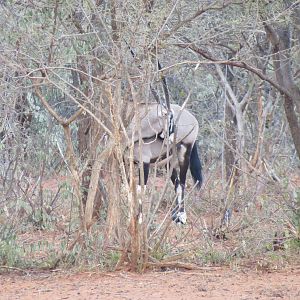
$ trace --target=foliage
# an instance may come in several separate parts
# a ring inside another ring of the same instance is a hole
[[[111,1],[102,0],[38,1],[10,1],[0,3],[1,65],[0,82],[0,264],[10,266],[50,268],[58,265],[114,269],[123,258],[125,264],[133,258],[134,235],[128,220],[135,181],[132,176],[127,181],[125,169],[127,161],[122,157],[125,145],[122,135],[132,116],[131,104],[135,101],[154,101],[151,88],[164,100],[161,78],[166,76],[172,102],[182,105],[189,96],[186,106],[197,117],[200,129],[199,142],[206,181],[199,195],[194,191],[186,197],[191,221],[186,228],[176,228],[168,221],[174,191],[167,186],[165,195],[161,196],[162,188],[155,188],[156,177],[166,178],[165,172],[151,174],[150,182],[154,184],[145,195],[144,211],[149,221],[138,234],[139,262],[169,262],[177,258],[202,264],[230,264],[236,259],[251,259],[256,256],[299,251],[300,224],[299,165],[299,82],[299,6],[296,1],[147,1]],[[40,241],[27,245],[22,239],[23,232],[34,234],[41,231],[45,234],[59,231],[64,240],[58,242]],[[228,208],[234,213],[229,223],[224,225],[223,217]],[[88,209],[97,205],[98,213],[92,215]],[[54,187],[47,188],[45,184],[54,179]],[[158,70],[157,61],[162,63],[163,70]],[[152,209],[157,206],[154,216]]]

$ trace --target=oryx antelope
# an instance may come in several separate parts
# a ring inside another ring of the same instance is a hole
[[[184,204],[184,194],[187,170],[190,167],[191,174],[199,189],[202,183],[202,169],[200,160],[197,151],[196,141],[199,127],[197,119],[186,109],[181,109],[180,105],[170,104],[170,111],[160,104],[153,103],[151,104],[139,104],[138,109],[135,113],[127,131],[129,139],[134,142],[133,156],[136,163],[143,163],[144,174],[143,179],[144,185],[147,185],[150,164],[161,161],[166,164],[170,164],[172,172],[171,179],[175,187],[176,197],[176,205],[172,211],[172,219],[177,223],[185,224],[187,220]],[[142,141],[139,147],[139,134]],[[142,181],[140,175],[139,190]],[[176,171],[179,167],[179,173]],[[174,151],[176,155],[173,157]]]

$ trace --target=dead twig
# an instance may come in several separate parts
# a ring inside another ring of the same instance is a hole
[[[201,268],[193,264],[177,262],[155,262],[157,263],[148,262],[147,265],[147,267],[156,268],[154,267],[161,268],[175,268],[191,270],[201,270]]]
[[[4,269],[16,271],[22,272],[26,274],[27,275],[29,274],[28,271],[25,270],[20,268],[14,267],[4,266],[0,266],[0,269]]]

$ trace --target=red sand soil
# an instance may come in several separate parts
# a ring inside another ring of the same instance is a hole
[[[235,271],[224,268],[208,268],[198,271],[186,271],[148,272],[144,274],[138,274],[125,272],[105,273],[98,273],[84,272],[80,273],[52,272],[30,272],[25,275],[21,275],[14,271],[0,275],[0,300],[15,300],[20,299],[24,300],[47,299],[53,300],[60,299],[90,299],[117,300],[121,299],[144,300],[154,300],[158,299],[169,300],[218,299],[240,299],[244,300],[261,299],[283,299],[300,300],[300,266],[288,269],[268,272],[264,271],[256,272],[250,269]],[[43,182],[43,188],[56,191],[58,182],[49,181]]]
[[[149,272],[144,275],[124,272],[112,273],[78,273],[67,274],[62,272],[56,273],[38,273],[23,275],[12,274],[0,275],[0,299],[11,300],[20,299],[24,300],[41,299],[102,299],[106,300],[131,299],[165,299],[237,299],[300,299],[300,267],[286,270],[268,272],[240,271],[236,272],[225,268],[217,268],[198,271],[183,271]]]

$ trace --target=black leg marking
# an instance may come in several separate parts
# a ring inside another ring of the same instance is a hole
[[[149,175],[149,171],[150,165],[151,164],[143,162],[144,176],[144,185],[146,186],[148,179]],[[141,187],[142,182],[141,184],[141,176],[140,172],[141,173],[139,169],[139,184]]]
[[[184,195],[186,179],[186,176],[190,161],[191,149],[192,149],[191,145],[186,145],[180,144],[177,148],[177,152],[179,163],[180,170],[179,173],[179,180],[175,178],[175,184],[178,180],[178,182],[175,186],[176,198],[176,207],[173,209],[172,214],[172,220],[173,220],[177,223],[185,224],[186,222],[186,216],[184,204]]]
[[[148,179],[149,174],[149,170],[150,164],[148,163],[143,163],[144,173],[144,185],[146,186]]]
[[[139,203],[138,210],[138,220],[139,224],[142,224],[143,216],[143,211],[142,204],[141,193],[143,188],[146,187],[147,181],[148,181],[149,171],[150,164],[148,163],[144,163],[143,161],[144,177],[144,183],[143,181],[144,186],[142,188],[141,175],[139,170],[139,186],[137,187],[138,199]]]
[[[183,156],[184,157],[180,157],[180,153],[179,155],[179,159],[180,175],[179,173],[180,180],[180,184],[184,185],[185,186],[186,181],[186,177],[187,171],[190,163],[191,147],[192,149],[191,145],[185,145],[185,152]],[[184,159],[181,159],[182,158]]]
[[[173,168],[171,178],[171,180],[176,190],[176,184],[177,186],[179,182],[178,178],[178,175],[176,170],[177,169]]]

